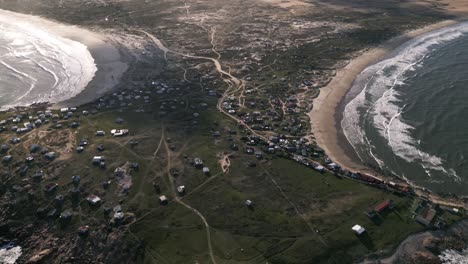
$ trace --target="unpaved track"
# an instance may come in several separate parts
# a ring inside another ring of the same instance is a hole
[[[213,251],[212,247],[211,234],[210,227],[206,219],[198,210],[194,208],[182,201],[180,197],[177,195],[176,190],[174,184],[174,180],[170,171],[171,166],[172,168],[171,152],[166,140],[164,140],[164,143],[167,155],[167,166],[166,168],[168,177],[172,191],[173,196],[176,203],[178,203],[183,206],[190,210],[201,218],[205,226],[207,238],[208,249],[212,264],[217,264]]]

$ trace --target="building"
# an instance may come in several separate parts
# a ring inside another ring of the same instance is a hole
[[[49,152],[45,154],[45,158],[49,160],[50,161],[54,160],[56,157],[56,153],[54,152]]]
[[[199,158],[195,158],[193,162],[195,167],[198,168],[202,168],[203,166],[203,161]]]
[[[182,196],[183,195],[185,194],[185,186],[178,186],[177,189],[178,194]]]
[[[128,129],[113,129],[112,131],[111,129],[111,134],[115,137],[121,137],[127,135],[128,135],[129,131]]]
[[[357,235],[361,235],[366,231],[363,227],[359,225],[356,225],[352,227],[352,229]]]
[[[96,134],[96,136],[105,136],[105,131],[97,131]]]
[[[203,167],[203,173],[206,175],[210,175],[210,171],[209,167]]]
[[[56,190],[58,186],[58,184],[56,183],[49,183],[45,186],[44,190],[45,192],[50,193]]]
[[[437,213],[437,211],[433,208],[429,206],[427,206],[416,216],[415,220],[422,224],[426,226],[429,226],[434,219]]]
[[[98,196],[94,195],[89,195],[91,196],[88,196],[86,200],[92,205],[98,205],[101,201],[101,200]]]
[[[166,196],[165,195],[162,195],[159,197],[159,201],[161,205],[166,205],[168,204],[168,200]]]
[[[92,163],[93,165],[98,166],[102,163],[100,162],[104,162],[105,160],[104,156],[95,156],[94,158],[93,156]]]
[[[376,213],[380,213],[386,210],[386,209],[391,207],[392,206],[392,202],[388,200],[386,201],[385,201],[381,203],[374,208],[374,210]]]

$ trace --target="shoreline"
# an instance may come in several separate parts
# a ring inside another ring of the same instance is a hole
[[[343,168],[350,171],[367,173],[373,175],[377,178],[384,180],[398,180],[407,184],[413,187],[418,196],[426,197],[435,202],[442,204],[451,204],[465,207],[459,198],[456,203],[452,198],[442,198],[423,188],[412,184],[404,179],[396,177],[385,176],[380,172],[363,163],[359,158],[350,144],[345,137],[341,128],[341,123],[344,107],[344,101],[348,93],[351,89],[356,78],[368,67],[384,59],[393,52],[408,41],[412,39],[433,31],[459,23],[461,21],[453,20],[445,20],[440,22],[423,27],[393,38],[378,46],[364,51],[355,58],[351,60],[345,67],[337,70],[334,78],[330,81],[328,85],[320,89],[320,93],[318,97],[313,100],[313,108],[308,114],[310,121],[312,135],[318,146],[322,148],[328,157]]]
[[[127,71],[128,67],[129,59],[126,59],[121,48],[114,43],[111,37],[83,28],[48,19],[43,17],[13,12],[6,10],[0,9],[0,12],[2,12],[35,25],[40,25],[39,27],[45,31],[56,35],[82,44],[86,47],[94,61],[97,70],[94,76],[91,80],[79,93],[72,97],[62,101],[49,103],[53,109],[64,107],[73,107],[89,103],[93,101],[112,90],[120,81],[123,74]],[[30,107],[28,105],[18,107]]]

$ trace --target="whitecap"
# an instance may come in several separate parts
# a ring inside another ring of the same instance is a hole
[[[385,167],[384,160],[375,153],[375,147],[363,127],[370,126],[376,128],[380,136],[391,149],[395,155],[410,163],[418,162],[430,177],[432,171],[440,171],[451,177],[457,182],[461,182],[461,179],[452,168],[445,168],[445,161],[440,157],[423,151],[420,147],[420,141],[412,136],[412,131],[415,129],[402,118],[405,108],[401,101],[402,94],[394,88],[402,87],[410,74],[423,65],[424,59],[437,49],[468,33],[468,22],[451,27],[446,28],[426,34],[407,43],[390,57],[379,62],[365,69],[358,77],[352,89],[357,89],[364,84],[359,94],[346,105],[341,125],[346,137],[360,158],[365,161],[364,156],[369,156],[383,169],[391,169]]]

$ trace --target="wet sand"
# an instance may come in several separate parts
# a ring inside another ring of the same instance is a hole
[[[373,173],[373,171],[360,161],[352,148],[344,137],[340,124],[343,108],[343,101],[357,76],[367,67],[383,59],[387,55],[406,42],[411,39],[432,31],[455,24],[458,21],[452,20],[447,20],[412,31],[392,39],[377,47],[364,52],[359,56],[348,63],[344,68],[337,70],[336,75],[328,85],[320,89],[320,94],[313,102],[313,109],[308,114],[310,118],[312,131],[318,145],[325,150],[326,154],[335,162],[339,164],[344,168],[349,170]]]
[[[91,102],[95,100],[104,94],[112,90],[119,82],[121,77],[128,67],[126,59],[113,40],[111,36],[107,36],[85,29],[71,25],[67,25],[49,20],[41,17],[22,14],[3,10],[0,11],[6,13],[14,19],[19,19],[35,25],[40,25],[40,28],[46,31],[77,42],[81,43],[87,47],[98,69],[94,77],[84,90],[76,96],[65,101],[57,103],[52,107],[57,108],[67,106],[76,106]]]

